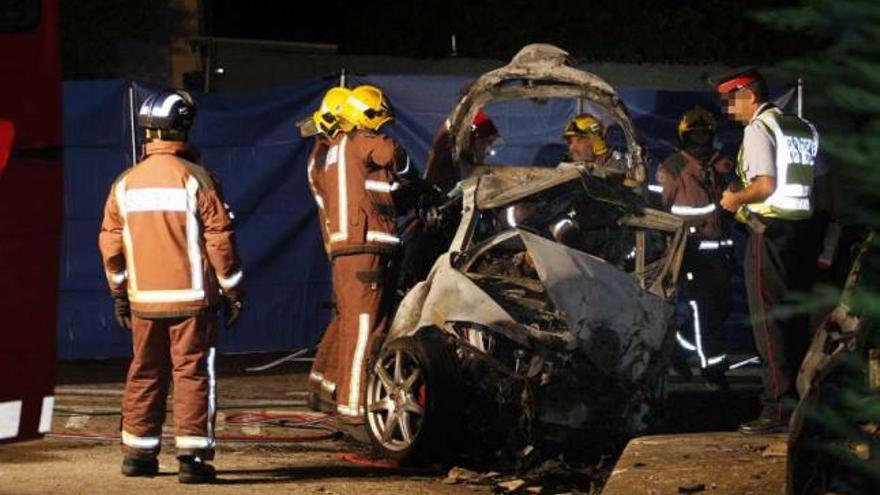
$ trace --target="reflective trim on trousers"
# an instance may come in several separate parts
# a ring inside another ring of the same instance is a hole
[[[139,437],[122,430],[122,443],[127,446],[138,449],[150,450],[158,447],[160,443],[160,437]]]
[[[209,437],[189,436],[175,436],[175,446],[179,449],[213,449],[215,445],[214,439]]]
[[[350,380],[348,403],[348,409],[357,411],[360,410],[360,386],[364,357],[370,330],[370,317],[369,313],[360,313],[358,319],[358,336],[352,362]]]
[[[680,346],[686,350],[691,351],[695,351],[697,348],[683,336],[680,332],[676,332],[676,338]]]
[[[364,408],[359,406],[353,408],[348,406],[342,405],[338,405],[337,409],[339,413],[349,416],[362,416],[364,413]]]
[[[215,362],[216,348],[210,346],[207,357],[207,368],[209,385],[208,394],[208,413],[206,429],[207,433],[207,437],[210,441],[212,448],[214,443],[214,420],[216,412],[216,385]]]
[[[696,301],[690,300],[688,302],[693,312],[693,321],[695,337],[696,350],[700,359],[701,367],[704,368],[707,366],[707,360],[704,354],[702,347],[701,327],[698,306]]]
[[[326,379],[322,373],[316,372],[311,372],[309,377],[310,381],[316,383],[320,386],[322,390],[326,392],[332,396],[336,389],[336,383],[330,380]]]

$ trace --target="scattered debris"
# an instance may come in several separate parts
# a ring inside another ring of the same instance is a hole
[[[696,493],[700,492],[705,491],[705,484],[700,483],[698,484],[683,485],[678,487],[678,493],[688,494],[692,493]]]
[[[492,471],[481,473],[460,467],[452,467],[443,481],[444,484],[469,484],[482,485],[491,484],[501,476],[501,473]]]
[[[497,486],[508,492],[513,492],[526,485],[526,481],[519,479],[515,479],[513,480],[497,483],[496,487]]]
[[[762,453],[762,457],[787,457],[787,443],[783,442],[774,442],[769,445],[764,449]]]

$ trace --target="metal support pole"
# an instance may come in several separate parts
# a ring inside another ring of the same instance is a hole
[[[135,134],[136,130],[135,121],[135,101],[134,82],[129,81],[128,93],[129,105],[129,119],[131,140],[131,166],[136,165],[138,157],[137,154],[136,136]]]
[[[339,86],[344,88],[347,87],[347,70],[343,67],[340,71]]]
[[[205,93],[210,93],[211,89],[211,81],[213,65],[214,47],[214,42],[212,38],[208,42],[205,48],[206,52],[204,63],[204,72],[205,76],[204,85],[204,89]]]
[[[803,118],[803,80],[799,77],[797,80],[797,114],[799,118]]]

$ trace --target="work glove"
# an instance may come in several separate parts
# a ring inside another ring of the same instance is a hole
[[[225,324],[227,328],[233,327],[240,317],[241,313],[243,310],[244,303],[242,299],[237,299],[229,296],[225,296],[223,312],[225,319]]]
[[[113,294],[114,304],[114,312],[117,323],[122,327],[129,330],[132,328],[131,321],[131,312],[130,305],[127,294]]]

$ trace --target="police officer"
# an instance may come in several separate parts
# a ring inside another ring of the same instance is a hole
[[[214,423],[216,411],[215,345],[217,324],[214,309],[225,303],[227,326],[232,326],[240,315],[243,300],[242,267],[236,248],[232,223],[217,182],[210,173],[192,161],[194,154],[185,142],[196,110],[188,94],[164,91],[148,97],[138,112],[138,123],[145,131],[146,142],[142,161],[119,176],[113,184],[106,205],[99,243],[107,278],[114,301],[117,322],[132,331],[133,355],[127,378],[122,408],[123,475],[130,476],[156,475],[169,381],[174,380],[173,414],[176,448],[180,463],[179,482],[186,483],[212,482],[216,476],[213,467],[205,462],[214,458]]]
[[[329,139],[326,149],[315,161],[315,167],[323,167],[315,175],[315,188],[322,192],[337,309],[335,349],[330,349],[331,342],[323,339],[319,352],[333,353],[327,359],[326,370],[335,369],[331,395],[336,410],[348,425],[362,425],[367,358],[377,336],[383,335],[387,325],[393,286],[389,282],[388,263],[402,241],[397,232],[396,211],[393,194],[416,172],[404,150],[390,138],[377,132],[394,118],[387,99],[380,89],[372,86],[359,86],[351,91],[337,117],[353,126],[348,132],[339,132]]]
[[[813,167],[818,150],[818,134],[811,124],[796,116],[785,114],[768,100],[766,82],[755,69],[746,69],[712,78],[725,110],[732,119],[746,125],[736,164],[736,171],[741,187],[725,190],[720,204],[750,229],[744,264],[744,273],[755,342],[762,364],[762,411],[756,420],[741,425],[740,432],[748,434],[763,434],[786,429],[792,403],[796,400],[795,378],[809,342],[808,326],[792,318],[768,318],[792,291],[808,291],[818,250],[811,230]]]
[[[702,374],[709,383],[724,389],[728,388],[725,373],[727,365],[722,332],[722,326],[729,313],[730,289],[730,253],[732,246],[721,210],[717,205],[726,184],[726,176],[732,169],[732,163],[715,149],[713,145],[717,123],[711,113],[700,107],[696,107],[683,114],[678,126],[679,149],[665,160],[657,170],[657,180],[662,189],[662,207],[685,220],[688,238],[682,265],[680,312],[688,323],[677,335],[680,347],[697,354]]]

